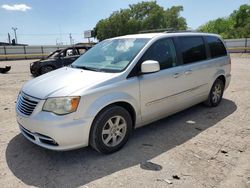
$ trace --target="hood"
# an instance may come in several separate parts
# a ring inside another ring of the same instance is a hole
[[[110,73],[98,72],[91,71],[72,68],[64,67],[38,77],[29,81],[23,86],[22,91],[27,94],[34,97],[41,99],[45,99],[49,97],[53,97],[68,96],[74,92],[80,89],[85,90],[109,79],[118,74],[114,73]]]
[[[44,63],[49,62],[55,61],[55,59],[40,59],[40,60],[32,62],[31,65],[31,66],[35,65],[33,66],[37,66]]]
[[[44,59],[42,59],[37,62],[42,63],[48,62],[55,61],[58,59],[54,58],[47,58],[47,57]]]

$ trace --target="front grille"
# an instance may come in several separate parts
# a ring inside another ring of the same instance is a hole
[[[17,110],[22,113],[28,116],[31,115],[39,101],[39,100],[32,97],[25,95],[27,94],[21,93],[19,96],[17,104]]]

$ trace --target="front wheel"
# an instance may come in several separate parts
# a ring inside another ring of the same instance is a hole
[[[54,70],[55,69],[51,66],[47,65],[46,66],[42,66],[40,69],[40,73],[41,75],[49,72]]]
[[[218,106],[222,99],[223,94],[224,90],[224,84],[222,80],[220,79],[216,79],[210,91],[207,101],[205,101],[205,104],[209,106],[214,107]]]
[[[119,150],[120,149],[125,145],[129,138],[130,134],[132,130],[132,120],[130,115],[128,111],[125,109],[119,106],[112,106],[105,109],[99,114],[97,116],[94,121],[91,129],[90,138],[90,145],[96,150],[101,153],[106,153],[104,154],[112,153]]]

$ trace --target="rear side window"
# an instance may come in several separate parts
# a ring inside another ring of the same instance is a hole
[[[179,41],[184,65],[185,64],[191,63],[199,61],[207,59],[206,58],[206,54],[205,45],[203,40],[202,37],[198,36],[194,36],[190,37],[179,37]]]
[[[225,47],[221,40],[219,38],[211,36],[207,36],[206,38],[209,48],[212,59],[213,58],[224,56],[228,55],[227,54],[226,48]]]

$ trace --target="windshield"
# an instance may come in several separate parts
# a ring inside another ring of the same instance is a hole
[[[58,56],[60,51],[62,50],[58,50],[54,52],[49,55],[48,58],[54,58]]]
[[[125,38],[121,39],[112,39],[106,40],[98,44],[94,47],[88,51],[74,62],[71,67],[87,69],[88,70],[108,72],[120,72],[125,69],[134,58],[148,41],[149,41],[149,39],[141,38]]]

